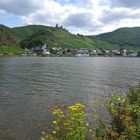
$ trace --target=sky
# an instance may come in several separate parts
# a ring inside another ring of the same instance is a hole
[[[129,27],[140,26],[140,0],[0,0],[0,24],[3,24],[8,26],[11,27],[23,26],[33,24],[38,24],[50,26],[55,26],[56,24],[61,25],[66,28],[71,32],[76,34],[77,33],[78,33],[86,35],[94,35],[106,32],[109,32],[121,27]]]

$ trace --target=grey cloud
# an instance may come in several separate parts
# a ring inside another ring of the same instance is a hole
[[[25,15],[29,14],[33,12],[40,7],[39,6],[36,2],[35,4],[32,0],[13,0],[7,1],[1,0],[0,3],[0,9],[4,10],[10,13],[12,13],[18,15]]]
[[[104,10],[103,14],[99,19],[101,22],[106,23],[119,22],[120,20],[127,19],[139,19],[140,17],[140,12],[136,12],[132,13],[134,12],[130,10],[126,11],[125,10],[119,11],[108,10]]]
[[[59,24],[61,23],[57,21],[60,21],[60,17],[52,14],[53,13],[38,13],[34,14],[34,16],[32,17],[32,21],[35,22],[39,23],[40,24],[44,24],[53,25],[53,26],[57,24]]]
[[[110,0],[111,6],[114,7],[121,7],[134,8],[140,7],[140,0]]]
[[[77,28],[81,28],[84,29],[85,28],[89,30],[94,30],[95,27],[99,27],[100,25],[94,21],[92,21],[92,17],[91,13],[76,13],[74,14],[70,14],[65,20],[63,24],[66,26],[72,26]]]
[[[84,13],[81,13],[77,14],[73,14],[69,15],[67,19],[65,20],[64,25],[68,26],[72,26],[80,28],[82,28],[88,25],[90,21],[90,14]]]
[[[71,27],[78,31],[82,31],[84,33],[82,34],[86,34],[84,32],[84,31],[87,32],[86,35],[87,33],[90,34],[90,33],[95,34],[95,33],[98,34],[96,33],[101,31],[100,30],[104,25],[99,22],[95,21],[93,15],[90,13],[81,13],[77,14],[71,14],[67,17],[63,23],[63,25],[67,28]]]
[[[130,15],[121,11],[118,12],[114,11],[104,11],[103,14],[99,19],[101,22],[105,23],[109,23],[120,20],[126,18],[130,17],[128,16]]]

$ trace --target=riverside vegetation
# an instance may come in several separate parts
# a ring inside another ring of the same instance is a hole
[[[28,52],[18,47],[14,46],[0,46],[0,56],[3,55],[13,55],[22,54],[20,53]]]
[[[80,104],[76,104],[67,108],[63,111],[61,109],[57,109],[53,110],[53,114],[54,116],[53,120],[49,129],[48,128],[42,131],[41,138],[39,139],[44,140],[96,140],[139,140],[140,138],[140,82],[137,87],[130,86],[129,93],[125,96],[117,96],[116,94],[112,94],[107,103],[106,106],[111,117],[110,124],[106,125],[105,121],[100,117],[96,118],[95,116],[93,121],[89,122],[88,121],[87,117],[91,117],[93,113],[87,113],[84,105]],[[89,118],[92,120],[93,118]]]

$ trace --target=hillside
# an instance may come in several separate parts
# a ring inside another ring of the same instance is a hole
[[[19,47],[18,42],[19,38],[14,31],[10,28],[6,26],[2,25],[0,25],[0,56],[1,54],[6,55],[11,55],[18,54],[26,51],[24,51],[24,50]]]
[[[53,27],[51,27],[40,25],[27,25],[29,26],[18,27],[12,28],[13,32],[17,35],[15,36],[18,36],[20,41],[21,41],[27,37],[28,37],[34,34],[35,33],[40,31],[43,30],[48,29]]]
[[[93,48],[114,49],[119,49],[122,47],[130,49],[131,48],[132,49],[140,46],[140,38],[139,33],[140,35],[140,29],[139,27],[131,28],[122,28],[109,33],[102,34],[97,36],[85,36],[78,34],[76,35],[69,32],[61,27],[57,27],[57,28],[40,25],[31,25],[20,27],[10,28],[3,25],[0,25],[0,46],[19,46],[22,48],[26,48],[30,49],[37,46],[42,45],[46,43],[48,47],[52,47],[73,48]]]
[[[1,25],[0,23],[0,45],[7,44],[5,45],[9,44],[12,45],[16,43],[17,44],[21,41],[27,37],[32,35],[32,34],[37,32],[41,30],[45,30],[46,28],[50,28],[52,27],[48,27],[40,25],[31,25],[20,27],[11,28],[4,25]],[[13,38],[13,40],[15,41],[11,42]],[[5,41],[3,44],[2,41]],[[9,40],[10,38],[10,42]]]
[[[45,43],[50,47],[54,47],[71,48],[105,48],[107,49],[118,48],[119,46],[108,42],[100,39],[96,37],[92,37],[92,38],[86,36],[80,35],[75,35],[69,32],[65,29],[61,28],[56,28],[40,25],[31,25],[20,27],[10,28],[3,25],[1,25],[2,30],[6,31],[5,32],[5,34],[1,31],[0,30],[0,35],[6,39],[2,39],[0,39],[0,45],[10,45],[12,46],[16,44],[23,48],[31,48],[36,46],[41,45]],[[5,43],[2,43],[2,40],[5,40]],[[5,37],[5,36],[9,36],[7,38]],[[9,40],[7,39],[9,38]]]
[[[101,34],[96,37],[98,37],[102,38],[104,40],[109,41],[113,43],[116,43],[121,45],[125,45],[132,46],[138,48],[140,48],[140,27],[134,27],[132,28],[121,28],[116,30],[112,32],[106,33]]]
[[[95,47],[93,44],[93,42],[88,38],[81,36],[74,35],[68,32],[67,30],[58,28],[47,28],[44,30],[42,30],[36,33],[35,33],[32,35],[23,40],[20,44],[22,48],[30,48],[40,45],[44,45],[42,44],[46,43],[48,47],[58,47],[67,48],[65,47],[70,48],[86,48],[84,47],[88,48]]]
[[[98,37],[94,36],[87,36],[93,43],[96,47],[97,48],[110,49],[120,49],[121,46],[117,44],[110,42]],[[126,47],[125,45],[124,47]]]
[[[7,45],[7,46],[11,45],[15,45],[13,46],[17,45],[16,38],[14,32],[12,31],[13,30],[3,25],[0,25],[0,45],[2,46],[3,45]]]
[[[26,38],[22,41],[21,40],[20,45],[22,48],[26,48],[30,49],[37,46],[42,45],[46,43],[49,48],[54,47],[71,48],[105,48],[103,49],[121,48],[117,45],[115,45],[106,41],[101,40],[96,37],[92,38],[78,34],[79,35],[75,35],[69,32],[65,29],[61,28],[50,28],[45,27],[47,28],[42,30],[38,32],[37,32]]]

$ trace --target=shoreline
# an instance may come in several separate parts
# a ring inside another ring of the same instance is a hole
[[[35,55],[23,55],[25,56],[17,55],[0,55],[0,59],[2,57],[71,57],[84,58],[98,57],[104,57],[113,58],[111,57],[120,58],[140,58],[140,57],[136,56],[56,56],[58,55],[54,56],[56,55],[51,56],[47,56]]]

